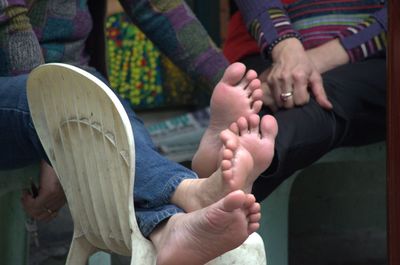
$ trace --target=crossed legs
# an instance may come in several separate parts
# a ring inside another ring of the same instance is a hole
[[[255,77],[249,78],[254,72],[247,72],[244,78],[244,67],[240,64],[234,64],[227,70],[223,79],[216,88],[211,104],[212,116],[210,126],[202,140],[201,149],[197,154],[196,163],[202,163],[203,173],[215,171],[206,178],[184,180],[177,188],[170,201],[185,210],[186,214],[176,214],[160,225],[150,234],[150,238],[157,248],[158,253],[157,264],[202,264],[238,246],[252,233],[258,229],[261,216],[260,211],[260,206],[250,192],[254,181],[270,164],[273,154],[275,137],[277,133],[277,124],[271,116],[266,116],[260,121],[259,115],[253,114],[259,86],[259,82]],[[225,111],[221,105],[222,96],[233,98],[233,93],[237,102],[243,102],[232,107],[228,113],[220,114],[219,111]],[[225,130],[218,124],[226,124]],[[232,121],[232,114],[236,120]],[[216,135],[220,138],[215,139]]]
[[[204,136],[194,160],[194,167],[203,178],[199,179],[186,179],[181,182],[170,198],[170,202],[182,208],[186,213],[175,214],[157,226],[149,236],[158,250],[158,264],[202,264],[240,245],[250,234],[258,229],[260,217],[260,208],[253,195],[248,194],[257,176],[268,167],[273,155],[274,141],[277,131],[276,121],[269,115],[260,120],[256,113],[261,109],[261,91],[259,82],[254,71],[246,71],[242,64],[233,64],[226,72],[223,78],[216,88],[211,101],[211,123]],[[135,128],[135,141],[136,135],[142,133],[141,128]],[[181,250],[183,245],[187,250],[182,255]],[[41,149],[39,145],[31,150]]]

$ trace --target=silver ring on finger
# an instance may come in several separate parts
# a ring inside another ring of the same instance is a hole
[[[280,94],[280,96],[281,100],[285,102],[286,101],[291,97],[293,96],[293,91],[288,91],[290,92],[284,92]]]

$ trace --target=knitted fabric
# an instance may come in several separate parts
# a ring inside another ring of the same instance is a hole
[[[281,36],[289,33],[296,32],[301,35],[303,44],[306,49],[314,48],[335,38],[339,38],[343,46],[347,51],[352,62],[361,60],[386,49],[386,42],[387,20],[386,8],[383,2],[379,0],[358,0],[354,1],[338,0],[325,0],[316,2],[308,0],[298,0],[287,4],[283,4],[278,0],[266,0],[258,1],[236,0],[248,28],[252,35],[257,41],[261,51],[267,50],[269,45]]]
[[[27,73],[34,67],[43,62],[56,62],[68,63],[80,66],[87,66],[89,58],[85,50],[85,42],[93,25],[87,5],[87,0],[34,0],[29,12],[24,0],[0,0],[0,60],[1,64],[0,75],[13,75],[21,73]],[[144,32],[161,51],[174,61],[176,65],[187,72],[198,83],[210,90],[217,83],[228,63],[219,50],[213,43],[204,29],[183,0],[162,1],[156,0],[120,0],[121,3],[130,19]],[[14,44],[12,48],[9,46],[15,42],[15,36],[18,36],[18,43],[24,44],[22,48]],[[15,30],[15,19],[24,22]],[[26,64],[22,64],[14,58],[24,58]],[[22,7],[24,12],[10,12]],[[98,5],[105,4],[105,1],[95,1]]]

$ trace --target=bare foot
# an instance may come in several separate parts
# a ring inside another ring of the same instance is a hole
[[[260,205],[256,203],[253,195],[246,194],[242,191],[234,191],[219,201],[205,208],[186,214],[178,214],[173,216],[165,223],[160,225],[150,236],[158,252],[157,259],[157,264],[162,265],[179,264],[202,265],[226,252],[239,246],[246,240],[248,236],[259,228],[259,221],[261,217],[260,210]]]
[[[278,130],[275,118],[269,115],[262,117],[261,123],[258,114],[252,114],[246,119],[242,116],[227,129],[221,132],[220,136],[220,140],[223,145],[220,149],[217,160],[220,166],[210,177],[199,179],[188,179],[181,182],[171,199],[172,203],[176,204],[187,212],[198,210],[211,204],[225,196],[231,192],[240,189],[247,193],[251,192],[253,183],[261,173],[267,169],[273,159],[275,138]]]
[[[218,167],[218,163],[219,151],[222,146],[219,136],[220,132],[228,127],[231,123],[236,121],[241,116],[245,117],[259,112],[262,106],[262,93],[260,81],[257,78],[256,72],[252,70],[247,71],[244,65],[240,63],[234,63],[227,68],[221,80],[215,88],[210,103],[210,108],[211,114],[210,123],[201,140],[198,150],[194,156],[192,162],[192,169],[201,177],[209,177]]]
[[[221,139],[224,145],[221,165],[223,181],[228,185],[231,190],[241,189],[247,193],[251,192],[253,183],[263,171],[267,169],[272,161],[274,154],[274,150],[275,138],[277,134],[277,125],[276,121],[273,117],[268,115],[263,117],[261,121],[259,115],[253,114],[247,118],[241,117],[227,129],[221,132]]]

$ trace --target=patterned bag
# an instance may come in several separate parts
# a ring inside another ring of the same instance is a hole
[[[188,106],[193,104],[194,86],[191,80],[154,46],[136,26],[132,24],[127,16],[123,13],[117,13],[107,17],[106,28],[107,50],[107,60],[109,79],[112,88],[116,90],[122,97],[128,99],[132,104],[135,109],[144,109],[166,107]]]

